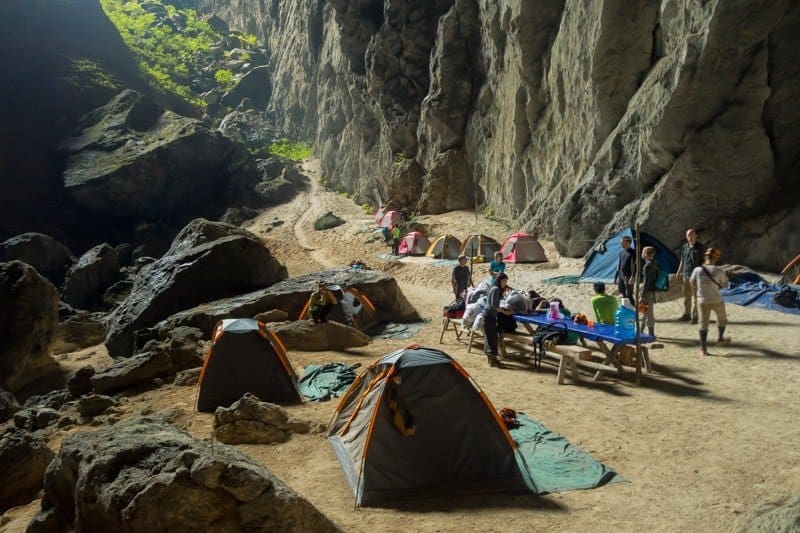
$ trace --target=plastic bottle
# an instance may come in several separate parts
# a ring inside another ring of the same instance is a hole
[[[548,318],[553,319],[558,319],[560,312],[560,307],[559,302],[555,301],[551,301],[549,304],[549,309]]]
[[[615,336],[620,337],[626,337],[635,333],[636,325],[636,312],[632,307],[628,299],[623,297],[620,301],[620,306],[615,313]]]

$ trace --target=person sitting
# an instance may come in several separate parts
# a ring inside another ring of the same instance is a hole
[[[605,293],[606,288],[604,283],[594,283],[593,287],[596,294],[591,299],[591,303],[597,322],[602,324],[613,325],[615,321],[615,314],[619,306],[617,299]]]
[[[505,272],[506,265],[503,260],[503,255],[501,252],[497,252],[494,254],[494,258],[489,264],[489,271],[495,275]]]
[[[338,302],[333,293],[328,289],[325,281],[320,280],[315,291],[310,296],[309,312],[311,317],[315,324],[323,323],[327,322],[327,316],[331,310]]]

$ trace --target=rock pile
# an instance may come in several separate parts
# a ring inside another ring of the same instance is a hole
[[[292,433],[308,433],[311,429],[311,423],[292,418],[286,409],[278,405],[261,401],[251,393],[246,393],[241,399],[235,402],[228,408],[218,407],[214,415],[213,427],[214,431],[214,437],[221,442],[228,444],[273,444],[287,441]]]

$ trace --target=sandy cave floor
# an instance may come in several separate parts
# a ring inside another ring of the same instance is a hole
[[[263,238],[274,255],[295,275],[360,259],[395,276],[408,299],[429,321],[411,341],[379,340],[350,353],[292,351],[289,356],[299,373],[306,364],[336,361],[367,363],[412,341],[442,349],[460,361],[482,387],[497,408],[510,407],[526,413],[562,434],[631,481],[597,489],[549,495],[494,495],[401,502],[394,508],[354,508],[352,494],[324,434],[294,435],[283,445],[245,445],[238,448],[263,464],[347,531],[521,531],[533,528],[562,531],[726,531],[739,514],[757,503],[800,491],[800,402],[800,317],[729,305],[729,332],[735,343],[728,347],[711,347],[712,357],[699,358],[696,327],[676,320],[683,309],[676,290],[656,306],[656,334],[666,343],[665,349],[651,352],[654,370],[637,388],[630,379],[607,378],[595,383],[588,380],[556,386],[554,368],[544,365],[540,373],[515,363],[511,369],[490,369],[481,353],[470,353],[449,334],[439,346],[441,307],[450,301],[449,269],[417,257],[388,262],[377,258],[388,251],[373,231],[373,219],[347,198],[322,189],[314,182],[290,203],[267,210],[244,226]],[[580,273],[582,260],[559,258],[552,242],[543,242],[551,262],[545,265],[508,265],[511,285],[561,297],[571,310],[587,312],[592,287],[581,285],[554,286],[540,283],[546,277]],[[179,407],[176,423],[201,440],[210,438],[212,415],[193,412],[196,387],[166,387],[128,398],[123,417]],[[501,239],[516,230],[465,211],[419,218],[435,235],[445,229],[460,238],[475,231]],[[0,521],[0,531],[21,531],[38,508],[39,500],[8,511]],[[59,362],[68,369],[111,360],[100,346],[59,357]],[[327,424],[336,401],[288,407],[295,416]],[[313,230],[314,219],[330,210],[348,221],[341,228],[319,232]],[[316,180],[319,168],[310,160],[305,169]],[[60,436],[49,444],[57,450]],[[273,227],[274,219],[285,222]]]

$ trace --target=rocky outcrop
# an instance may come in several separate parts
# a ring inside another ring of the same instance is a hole
[[[55,287],[32,267],[18,260],[0,264],[0,344],[0,384],[13,392],[17,392],[25,386],[46,374],[56,366],[50,355],[58,320],[59,297]]]
[[[120,267],[121,267],[117,251],[107,244],[103,243],[92,248],[83,254],[68,272],[66,281],[63,290],[63,301],[73,307],[79,309],[87,309],[102,302],[103,292],[121,278]]]
[[[781,533],[788,533],[800,530],[800,495],[777,498],[772,501],[758,504],[740,516],[730,529],[730,533],[756,533],[760,532]]]
[[[326,323],[316,324],[310,320],[301,320],[282,324],[270,325],[270,329],[277,334],[281,341],[287,348],[306,351],[340,350],[367,345],[371,340],[369,336],[350,326],[330,321]]]
[[[383,322],[408,322],[419,320],[418,313],[405,297],[394,278],[383,272],[374,270],[360,270],[349,268],[338,268],[307,274],[287,279],[265,289],[234,297],[210,302],[200,307],[176,314],[158,324],[156,329],[167,330],[182,325],[200,328],[206,335],[210,335],[215,324],[224,318],[248,318],[270,309],[279,308],[287,312],[290,318],[299,317],[311,293],[315,290],[319,279],[326,279],[329,285],[335,284],[346,288],[351,286],[367,297],[375,305],[375,312],[365,309],[358,318],[360,328],[364,330]]]
[[[101,313],[80,312],[60,320],[56,328],[55,337],[52,350],[52,354],[62,354],[92,346],[102,343],[106,339],[107,331],[103,318],[105,316]]]
[[[343,225],[346,221],[332,212],[330,210],[314,221],[313,226],[315,230],[320,231],[334,228]]]
[[[246,98],[250,99],[255,106],[262,108],[265,106],[271,96],[269,67],[265,66],[261,66],[252,69],[236,81],[234,86],[222,96],[221,101],[222,105],[230,107],[237,107]]]
[[[769,270],[776,269],[775,250],[800,250],[800,188],[797,181],[800,150],[797,101],[800,74],[793,54],[800,44],[800,5],[791,0],[767,3],[729,2],[566,1],[446,0],[413,3],[406,0],[314,1],[267,4],[253,0],[190,0],[193,5],[225,20],[232,28],[258,32],[270,53],[269,119],[281,132],[313,142],[326,181],[348,190],[357,202],[387,200],[432,212],[478,205],[540,234],[553,236],[561,253],[578,257],[612,230],[634,222],[675,248],[688,225],[699,228],[704,241],[722,246],[730,260]]]
[[[65,142],[64,147],[70,154],[64,174],[64,186],[76,202],[95,211],[135,221],[142,220],[177,223],[202,215],[218,216],[231,201],[257,204],[254,188],[260,179],[254,161],[218,132],[212,132],[203,122],[163,110],[152,100],[138,92],[126,90],[82,120],[82,134]]]
[[[3,423],[12,418],[12,417],[21,407],[14,396],[6,390],[0,389],[0,423]]]
[[[45,471],[54,455],[42,437],[20,429],[13,429],[0,435],[0,477],[3,481],[0,485],[0,513],[13,506],[27,503],[34,499],[42,487]]]
[[[90,382],[94,390],[101,394],[115,393],[130,388],[151,388],[155,379],[164,378],[174,374],[175,370],[171,360],[165,352],[157,350],[139,353],[131,357],[119,359],[110,366],[97,372],[90,377]]]
[[[113,398],[108,396],[97,394],[92,394],[82,397],[77,401],[75,406],[78,414],[87,419],[93,418],[104,413],[110,408],[119,405],[117,401]]]
[[[61,286],[68,271],[75,261],[71,251],[65,246],[51,237],[40,233],[30,232],[13,237],[0,244],[0,262],[7,262],[16,260],[21,261],[33,267],[42,275],[57,287]]]
[[[214,431],[214,437],[221,442],[228,444],[273,444],[287,441],[292,433],[308,433],[311,429],[311,423],[291,418],[287,410],[278,405],[261,401],[255,396],[247,392],[241,399],[236,401],[228,408],[218,407],[214,415],[213,427]]]
[[[201,442],[159,419],[136,418],[116,424],[113,428],[86,433],[73,433],[66,437],[44,480],[45,494],[38,520],[45,521],[46,515],[77,531],[104,531],[209,530],[270,532],[285,531],[309,531],[328,532],[339,531],[338,527],[304,499],[284,485],[264,468],[229,446]]]
[[[188,225],[177,235],[170,248],[162,258],[139,271],[130,294],[108,319],[109,331],[106,343],[110,356],[130,356],[134,350],[134,335],[136,331],[150,327],[173,314],[206,302],[266,287],[286,277],[286,268],[272,257],[261,241],[248,231],[226,224],[197,219]]]

